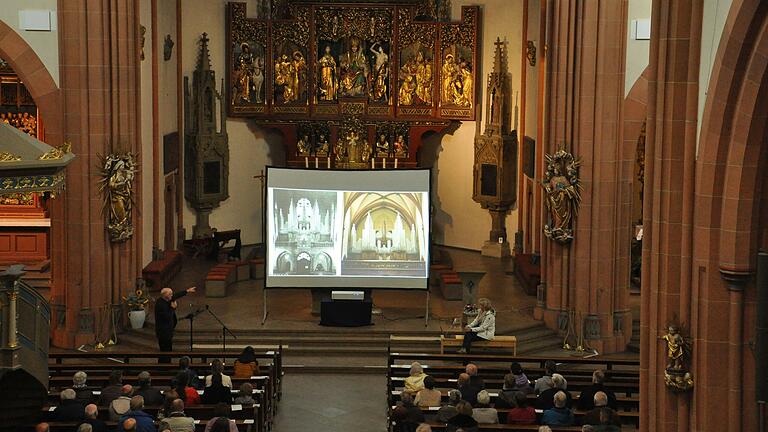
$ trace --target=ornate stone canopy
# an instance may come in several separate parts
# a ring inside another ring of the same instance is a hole
[[[0,195],[14,193],[43,192],[58,192],[64,187],[65,177],[64,169],[75,157],[70,151],[70,145],[66,143],[58,147],[52,147],[6,123],[0,122]]]

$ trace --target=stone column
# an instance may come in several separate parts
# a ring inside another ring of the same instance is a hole
[[[62,1],[58,3],[60,79],[64,112],[63,127],[65,138],[71,140],[77,157],[68,169],[62,227],[65,232],[66,268],[65,281],[62,298],[67,310],[63,327],[54,331],[53,345],[67,347],[107,340],[110,326],[110,304],[121,302],[119,298],[131,289],[141,267],[141,220],[134,209],[133,218],[135,233],[131,240],[118,244],[110,243],[105,227],[102,196],[99,189],[100,169],[100,156],[115,152],[130,151],[137,155],[140,148],[137,136],[139,100],[139,45],[138,0],[102,0],[98,1]],[[140,167],[141,171],[134,183],[134,193],[141,191],[141,173],[152,167]],[[135,203],[141,203],[141,197],[135,196]]]
[[[549,32],[547,44],[547,109],[545,131],[544,152],[551,154],[562,148],[582,159],[580,174],[583,187],[581,206],[575,223],[574,241],[564,246],[547,239],[543,240],[542,282],[545,286],[543,307],[536,307],[535,316],[543,319],[550,328],[563,330],[568,327],[569,310],[574,310],[578,322],[572,323],[577,335],[584,336],[586,346],[604,352],[623,351],[631,336],[631,316],[628,312],[630,218],[625,207],[631,195],[631,155],[623,155],[621,129],[623,109],[627,0],[597,0],[588,2],[575,0],[550,1]],[[536,172],[545,172],[542,165]]]
[[[644,228],[641,301],[641,371],[640,382],[641,404],[640,429],[646,431],[690,431],[691,399],[689,394],[669,392],[664,383],[666,353],[664,345],[657,338],[665,332],[669,323],[677,319],[685,329],[692,329],[692,260],[693,222],[698,80],[703,2],[691,0],[654,1],[651,20],[652,33],[649,68],[643,224]],[[696,381],[695,357],[693,370]]]

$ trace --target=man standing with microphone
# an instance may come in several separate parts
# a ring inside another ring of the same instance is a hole
[[[165,287],[160,292],[161,297],[156,301],[155,308],[155,330],[159,346],[160,352],[169,352],[173,351],[172,345],[173,335],[177,322],[176,311],[178,299],[188,294],[196,293],[196,287],[191,287],[185,290],[174,292],[171,288]],[[170,357],[164,356],[159,358],[159,363],[170,363]]]

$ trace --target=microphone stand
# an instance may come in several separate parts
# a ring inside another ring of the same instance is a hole
[[[209,305],[206,305],[205,308],[216,321],[221,325],[222,329],[222,355],[226,355],[226,334],[228,333],[235,339],[237,339],[237,336],[231,332],[231,331],[211,309]]]
[[[194,320],[197,316],[205,311],[207,307],[205,308],[202,307],[198,309],[189,313],[180,319],[185,320],[189,320],[190,324],[189,333],[189,346],[190,352],[193,351],[193,326]]]

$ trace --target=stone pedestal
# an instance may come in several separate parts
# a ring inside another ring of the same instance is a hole
[[[498,258],[508,257],[511,256],[511,251],[509,243],[505,240],[501,243],[492,241],[485,241],[481,250],[481,255],[486,256]]]
[[[480,281],[484,276],[486,272],[482,271],[458,271],[457,273],[462,282],[462,299],[465,305],[468,304],[475,304],[476,298],[476,294]]]
[[[207,238],[213,236],[213,231],[209,223],[209,216],[213,209],[205,208],[203,209],[196,209],[196,223],[193,227],[193,238]]]

